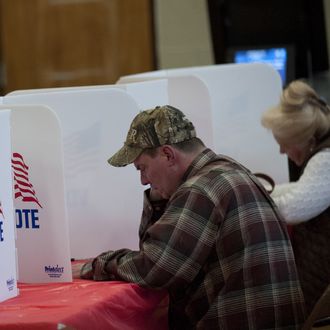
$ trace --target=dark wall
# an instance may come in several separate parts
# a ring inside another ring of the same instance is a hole
[[[326,33],[324,13],[322,0],[218,0],[208,0],[209,11],[216,64],[226,63],[226,51],[232,47],[259,46],[281,44],[293,45],[295,50],[295,78],[308,78],[312,72],[316,72],[323,71],[328,69],[328,59]]]

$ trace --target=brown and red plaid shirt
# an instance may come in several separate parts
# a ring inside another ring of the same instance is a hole
[[[225,156],[218,156],[208,148],[194,160],[184,177],[182,184],[169,200],[163,213],[157,221],[153,220],[154,209],[146,194],[142,219],[139,232],[140,238],[140,251],[132,251],[127,249],[105,252],[82,268],[81,277],[99,280],[121,280],[137,283],[141,286],[158,289],[167,289],[170,297],[169,318],[170,329],[300,329],[304,319],[304,302],[297,275],[294,257],[285,224],[281,219],[273,202],[254,176],[242,166]]]

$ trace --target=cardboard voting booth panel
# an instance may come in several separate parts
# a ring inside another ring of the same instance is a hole
[[[180,96],[182,89],[186,89],[186,85],[174,83],[178,77],[196,76],[204,82],[209,92],[212,112],[212,126],[214,146],[215,151],[232,157],[241,162],[254,172],[263,172],[272,176],[277,183],[288,181],[288,169],[286,156],[280,155],[278,147],[270,132],[261,126],[260,120],[262,113],[268,108],[278,103],[282,89],[281,79],[277,71],[267,64],[259,63],[251,63],[249,64],[233,64],[163,70],[122,77],[117,83],[121,84],[136,83],[140,81],[150,81],[150,79],[168,79],[169,91],[169,98],[172,99]],[[185,101],[194,104],[195,95],[192,91]],[[175,88],[170,87],[175,84]]]
[[[138,228],[142,207],[142,192],[143,188],[140,184],[138,174],[132,165],[124,169],[117,169],[109,166],[106,161],[110,155],[117,151],[123,144],[131,121],[140,110],[152,108],[158,105],[171,104],[181,106],[181,99],[188,95],[182,92],[179,97],[170,100],[168,83],[167,79],[162,79],[131,84],[92,86],[46,89],[35,90],[16,91],[6,96],[4,102],[8,104],[19,103],[33,103],[46,104],[52,107],[59,117],[63,131],[64,151],[64,162],[68,213],[70,228],[70,243],[72,256],[76,258],[90,257],[106,250],[125,247],[137,249],[138,245]],[[205,85],[200,79],[193,77],[189,81],[184,78],[177,78],[183,83],[195,88],[194,93],[198,99],[189,110],[199,108],[203,104],[204,113],[195,111],[197,130],[203,130],[208,139],[212,140],[211,115],[209,95]],[[187,88],[188,94],[191,89]]]
[[[89,85],[85,86],[64,87],[46,88],[34,89],[16,90],[9,93],[5,96],[6,98],[16,96],[21,96],[35,94],[47,94],[51,93],[68,92],[87,90],[96,90],[94,89],[100,90],[112,88],[118,89],[122,89],[121,88],[115,85],[92,85],[88,86]]]
[[[194,124],[198,135],[204,138],[202,139],[208,146],[213,147],[212,116],[211,109],[210,96],[207,87],[203,81],[197,77],[193,76],[183,77],[173,77],[173,79],[161,79],[149,80],[124,84],[118,84],[117,87],[120,87],[127,91],[138,103],[142,109],[146,109],[154,107],[157,105],[169,104],[182,110]]]
[[[178,76],[168,80],[169,103],[182,110],[194,124],[197,132],[197,135],[201,137],[206,145],[211,148],[214,148],[215,144],[212,119],[213,121],[211,98],[207,85],[199,78],[195,76]]]
[[[19,90],[11,92],[6,96],[14,96],[30,94],[47,93],[89,90],[103,90],[116,89],[125,90],[136,102],[139,110],[142,110],[154,107],[157,105],[161,105],[169,103],[168,96],[167,79],[158,79],[158,80],[146,81],[140,82],[136,84],[108,85],[96,85],[88,86],[70,87],[48,88],[41,89]]]
[[[277,73],[266,65],[250,64],[248,65],[227,65],[160,71],[122,78],[117,85],[17,91],[4,97],[4,104],[44,104],[52,108],[59,117],[63,134],[64,154],[64,172],[67,196],[67,207],[70,229],[70,242],[72,258],[91,257],[106,250],[126,247],[136,249],[138,244],[137,234],[142,205],[142,187],[134,167],[130,166],[124,169],[110,167],[105,160],[123,145],[129,124],[139,110],[153,107],[162,104],[171,104],[183,110],[194,123],[198,134],[206,144],[218,152],[232,156],[255,171],[261,171],[271,174],[275,179],[284,181],[287,177],[286,159],[280,156],[276,145],[271,136],[260,126],[260,115],[263,110],[273,103],[277,102],[281,87]]]
[[[10,298],[14,297],[18,294],[17,283],[16,255],[15,240],[15,225],[14,216],[13,193],[13,186],[11,162],[11,156],[12,152],[11,147],[11,131],[10,127],[11,113],[10,109],[5,111],[0,111],[0,195],[0,258],[1,262],[0,273],[0,302]]]
[[[114,168],[107,163],[107,159],[123,145],[130,123],[139,111],[137,104],[131,96],[122,89],[108,88],[94,89],[82,88],[81,90],[73,89],[32,94],[23,93],[5,96],[3,101],[7,104],[43,104],[49,106],[58,116],[62,131],[66,201],[69,224],[71,256],[75,258],[83,258],[92,257],[106,250],[126,247],[134,249],[138,249],[138,230],[142,209],[143,187],[140,182],[138,173],[133,165],[122,168]]]
[[[139,110],[150,109],[160,105],[170,104],[177,107],[185,112],[194,123],[198,134],[203,137],[204,142],[209,146],[213,147],[213,141],[211,107],[209,91],[205,83],[200,78],[192,76],[186,77],[171,78],[170,85],[168,79],[153,79],[125,84],[87,86],[77,87],[57,88],[30,90],[22,90],[11,92],[7,97],[17,96],[19,95],[61,92],[67,92],[87,90],[91,91],[115,89],[120,89],[126,91],[136,102]],[[175,92],[178,87],[179,93]]]
[[[13,193],[17,239],[16,243],[18,259],[18,279],[23,282],[65,282],[72,281],[67,218],[65,200],[63,168],[63,155],[61,134],[58,120],[55,114],[48,108],[44,106],[11,105],[0,107],[0,115],[4,113],[8,107],[11,111],[11,174],[14,182],[11,188]]]
[[[169,103],[168,87],[168,83],[167,79],[157,79],[159,80],[145,81],[137,83],[116,85],[111,85],[116,88],[120,88],[126,91],[136,102],[140,110],[150,109],[160,105],[164,105]]]

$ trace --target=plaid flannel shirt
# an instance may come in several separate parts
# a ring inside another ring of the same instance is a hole
[[[184,177],[183,182],[168,202],[162,216],[156,221],[152,220],[154,210],[146,195],[139,232],[140,238],[140,251],[134,251],[125,249],[103,253],[92,262],[85,265],[81,273],[82,277],[97,280],[121,280],[133,282],[145,287],[168,290],[170,299],[169,314],[170,329],[300,329],[305,317],[304,312],[304,302],[297,275],[294,258],[286,227],[268,194],[253,175],[241,165],[227,157],[215,154],[208,148],[194,160]]]

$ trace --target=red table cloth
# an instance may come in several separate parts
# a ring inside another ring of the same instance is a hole
[[[117,281],[109,282],[99,282],[77,279],[69,283],[33,284],[18,283],[20,292],[19,296],[0,303],[0,329],[10,330],[15,329],[57,329],[119,330],[137,329],[150,330],[163,330],[168,329],[167,316],[168,297],[164,291],[145,289],[135,284]]]

